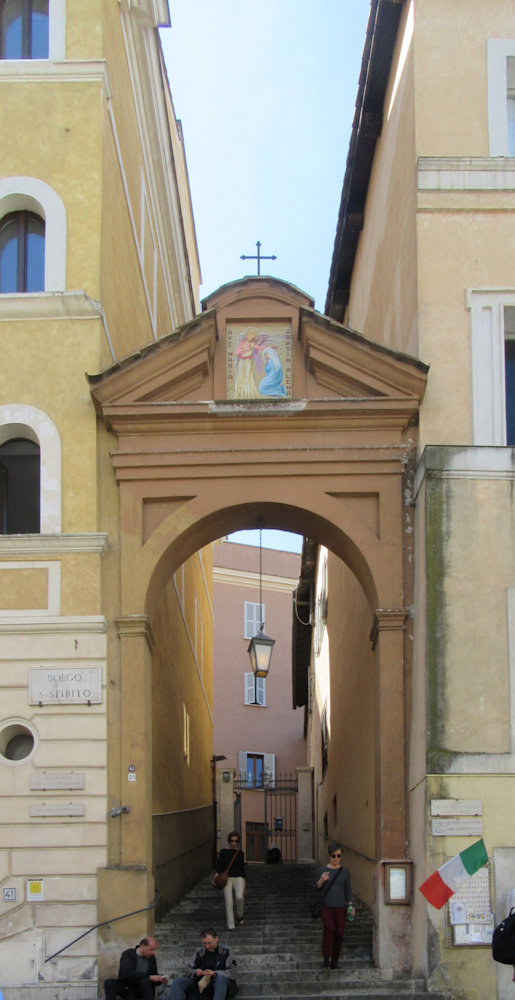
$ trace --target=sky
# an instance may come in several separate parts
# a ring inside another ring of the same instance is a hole
[[[256,261],[241,261],[241,254],[256,254],[256,241],[261,241],[261,255],[276,255],[276,261],[263,261],[261,271],[294,284],[315,299],[315,308],[324,311],[337,220],[360,71],[370,0],[169,0],[172,27],[160,31],[176,116],[182,121],[203,283],[200,292],[203,299],[221,285],[256,272]]]
[[[202,277],[201,300],[226,283],[257,272],[255,260],[241,261],[241,254],[256,255],[256,241],[261,241],[260,253],[278,258],[261,262],[261,272],[288,281],[315,299],[315,308],[323,313],[370,5],[367,0],[169,0],[172,27],[160,31],[176,116],[182,123]],[[263,546],[301,552],[302,537],[289,533],[263,529]],[[260,544],[257,530],[232,534],[229,539],[247,544]]]

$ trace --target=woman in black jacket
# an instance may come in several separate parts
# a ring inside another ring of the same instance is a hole
[[[244,899],[246,888],[246,879],[244,855],[240,848],[240,838],[237,831],[231,831],[228,836],[229,847],[221,850],[217,860],[216,871],[220,873],[230,870],[227,883],[224,889],[224,897],[226,914],[227,930],[235,930],[234,905],[233,892],[236,902],[236,915],[238,924],[244,924]]]
[[[355,911],[352,899],[350,876],[349,871],[341,866],[342,846],[331,842],[328,846],[329,860],[328,864],[320,868],[316,875],[315,888],[324,892],[324,900],[321,915],[324,929],[322,945],[323,967],[337,969],[342,943],[346,917],[354,918]]]

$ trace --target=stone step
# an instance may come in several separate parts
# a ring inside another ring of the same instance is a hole
[[[313,887],[317,866],[291,866],[248,866],[247,891],[245,906],[245,922],[232,932],[226,931],[223,893],[210,887],[210,877],[202,880],[187,897],[161,918],[155,928],[159,943],[159,968],[169,973],[183,975],[199,943],[200,928],[212,925],[217,930],[221,941],[229,946],[238,963],[239,996],[244,1000],[382,1000],[450,1000],[442,993],[428,994],[424,981],[396,975],[392,969],[376,969],[372,961],[372,914],[359,900],[355,922],[347,922],[338,971],[323,969],[321,961],[322,922],[311,918],[308,907],[315,897]]]

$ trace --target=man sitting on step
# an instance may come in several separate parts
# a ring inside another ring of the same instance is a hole
[[[118,979],[106,979],[104,983],[105,995],[105,1000],[115,1000],[119,997],[126,1000],[154,1000],[154,994],[157,984],[168,984],[168,977],[159,975],[155,955],[158,945],[154,938],[144,937],[135,948],[128,949],[122,953],[120,960]]]
[[[237,986],[235,974],[236,966],[236,960],[231,956],[229,948],[223,944],[219,944],[218,936],[215,930],[208,928],[201,931],[201,946],[196,952],[190,964],[190,970],[188,974],[174,979],[166,994],[166,1000],[185,1000],[185,998],[197,998],[217,1000],[224,1000],[235,996],[237,992]]]

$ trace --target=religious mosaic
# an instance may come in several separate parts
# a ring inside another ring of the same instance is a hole
[[[292,340],[291,327],[278,322],[264,322],[256,326],[243,323],[231,323],[226,332],[226,383],[228,399],[292,399]]]

